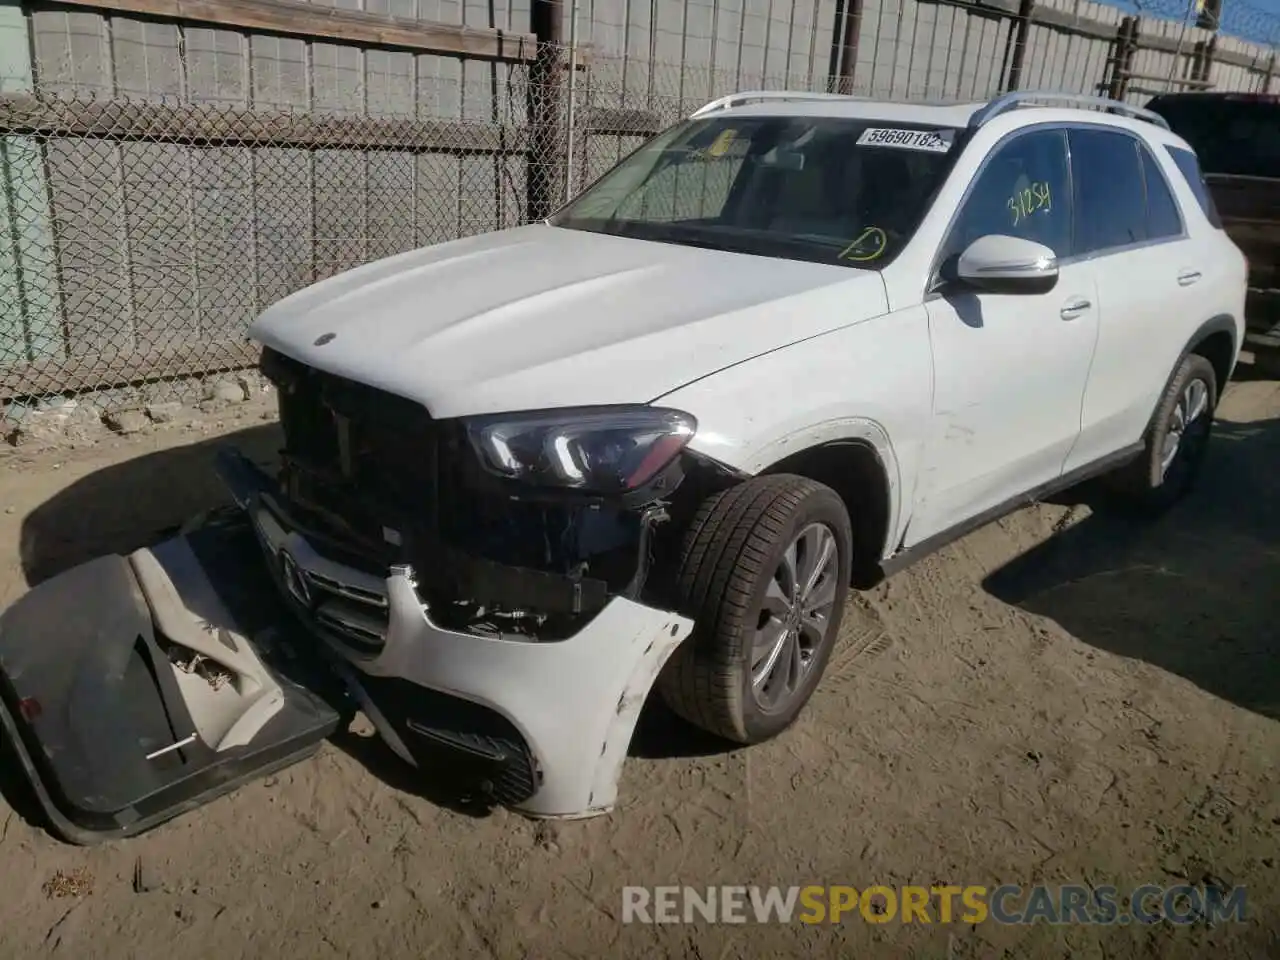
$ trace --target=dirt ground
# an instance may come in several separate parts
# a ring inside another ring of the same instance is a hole
[[[575,824],[537,824],[503,811],[481,818],[440,806],[414,791],[386,750],[356,734],[335,738],[314,758],[131,841],[87,849],[60,844],[29,819],[30,804],[11,765],[0,771],[0,956],[352,958],[733,957],[795,955],[966,957],[1280,957],[1280,500],[1280,383],[1255,377],[1246,366],[1224,400],[1210,464],[1196,496],[1156,525],[1138,526],[1068,498],[1028,508],[963,540],[858,599],[828,674],[799,726],[768,745],[729,753],[708,745],[656,710],[647,715],[625,772],[619,808],[609,817]],[[868,924],[855,915],[840,925],[621,925],[623,885],[1033,883],[1248,885],[1248,920],[1242,924],[1129,927]],[[274,426],[252,409],[238,419],[59,451],[0,454],[0,607],[35,581],[99,553],[131,547],[221,498],[208,469],[214,443],[227,438],[268,459],[275,441]],[[86,888],[68,897],[48,895],[47,881],[83,868]]]

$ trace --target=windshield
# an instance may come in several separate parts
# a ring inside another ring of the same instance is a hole
[[[1234,99],[1222,97],[1188,97],[1155,98],[1149,105],[1150,109],[1164,117],[1174,132],[1184,138],[1196,151],[1203,172],[1211,174],[1280,178],[1280,101]]]
[[[895,258],[916,228],[960,149],[957,131],[915,125],[824,117],[728,117],[689,121],[660,134],[624,160],[550,220],[555,226],[655,241],[848,266],[879,269]]]

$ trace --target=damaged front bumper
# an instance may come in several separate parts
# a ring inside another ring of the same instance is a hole
[[[294,611],[337,659],[337,668],[385,742],[408,764],[430,769],[441,756],[474,769],[480,788],[498,802],[534,817],[577,818],[608,812],[616,800],[619,777],[642,706],[666,660],[693,628],[690,619],[615,595],[574,634],[557,640],[487,636],[440,627],[422,598],[411,565],[392,566],[383,576],[323,552],[283,511],[276,482],[240,454],[224,450],[218,461],[219,473],[253,526],[278,589]]]

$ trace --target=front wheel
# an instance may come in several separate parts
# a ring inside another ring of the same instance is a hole
[[[693,633],[672,656],[659,681],[659,690],[673,711],[695,725],[738,743],[757,743],[777,735],[792,724],[814,691],[830,656],[842,618],[850,575],[852,534],[844,503],[830,488],[801,476],[776,475],[749,480],[711,497],[702,504],[687,532],[680,561],[678,588],[681,610],[696,621]]]
[[[1153,419],[1142,455],[1116,475],[1117,486],[1138,508],[1150,513],[1160,513],[1170,508],[1191,490],[1201,468],[1208,446],[1218,398],[1218,387],[1214,367],[1205,357],[1190,353],[1182,361],[1162,396]]]

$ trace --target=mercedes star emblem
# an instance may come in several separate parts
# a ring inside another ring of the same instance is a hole
[[[311,597],[309,587],[304,576],[295,561],[289,553],[282,551],[280,559],[283,577],[286,588],[295,599],[304,606],[309,608],[311,604]]]

